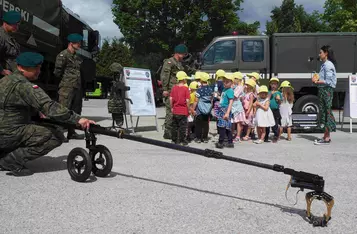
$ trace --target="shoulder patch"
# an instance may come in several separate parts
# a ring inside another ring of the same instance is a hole
[[[166,62],[169,64],[171,64],[171,61]]]
[[[59,55],[63,57],[65,55],[61,54]]]
[[[32,86],[34,89],[38,89],[40,87],[38,85],[34,85]]]

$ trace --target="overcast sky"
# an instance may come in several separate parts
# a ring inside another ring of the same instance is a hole
[[[242,5],[243,11],[239,13],[239,17],[243,20],[247,22],[251,23],[258,20],[261,24],[261,29],[265,31],[265,25],[267,20],[270,20],[271,10],[276,6],[280,6],[283,0],[245,0]],[[296,5],[303,5],[306,11],[310,13],[315,10],[323,11],[323,7],[325,0],[295,0]]]
[[[112,0],[62,0],[63,4],[79,15],[83,19],[94,29],[99,31],[103,39],[106,38],[121,37],[122,35],[117,26],[113,22],[111,7]],[[243,13],[239,13],[241,20],[248,22],[261,21],[261,29],[264,30],[266,20],[270,19],[271,11],[275,5],[280,7],[282,0],[245,0],[242,6],[244,9]],[[322,10],[325,0],[294,0],[298,4],[303,4],[305,8],[308,12],[312,12],[314,10]]]

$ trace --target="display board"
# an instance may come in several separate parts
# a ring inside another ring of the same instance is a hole
[[[350,75],[349,78],[348,87],[345,98],[343,112],[343,117],[350,118],[350,131],[352,134],[352,119],[357,119],[357,76],[355,75]],[[342,127],[343,129],[343,122],[345,121],[342,121],[341,129]]]
[[[156,108],[150,70],[136,68],[124,67],[124,83],[131,88],[127,93],[127,98],[130,98],[132,100],[133,104],[128,103],[127,106],[128,114],[132,116],[156,116]]]

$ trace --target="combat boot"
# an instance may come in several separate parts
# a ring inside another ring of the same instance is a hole
[[[16,153],[12,152],[8,154],[4,157],[5,158],[0,159],[0,170],[3,171],[9,171],[10,173],[11,174],[17,177],[28,176],[35,174],[25,166],[20,164],[16,161],[16,157],[19,157],[19,155],[15,155],[15,154]]]
[[[172,139],[171,134],[165,131],[164,135],[163,136],[164,139],[168,139],[168,140]]]

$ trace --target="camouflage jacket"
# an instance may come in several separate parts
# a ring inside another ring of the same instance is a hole
[[[15,71],[13,74],[6,76],[0,80],[0,136],[18,135],[22,133],[18,132],[19,127],[31,123],[31,117],[35,113],[41,112],[46,116],[58,121],[71,123],[74,124],[78,122],[80,118],[80,116],[64,107],[51,99],[41,88],[27,80],[19,71]]]
[[[82,61],[83,61],[81,57],[75,53],[75,54],[70,53],[67,49],[66,49],[59,54],[56,59],[55,67],[54,72],[55,76],[61,80],[59,87],[66,87],[81,88],[81,74],[80,69]]]
[[[164,60],[164,63],[161,72],[160,78],[162,82],[163,87],[163,91],[167,91],[170,92],[172,88],[177,82],[176,74],[180,71],[184,71],[184,68],[182,64],[173,57]]]
[[[11,71],[15,71],[17,66],[16,65],[16,59],[17,57],[20,53],[20,46],[13,37],[12,37],[5,31],[3,27],[0,27],[0,72],[4,69],[10,70]]]

